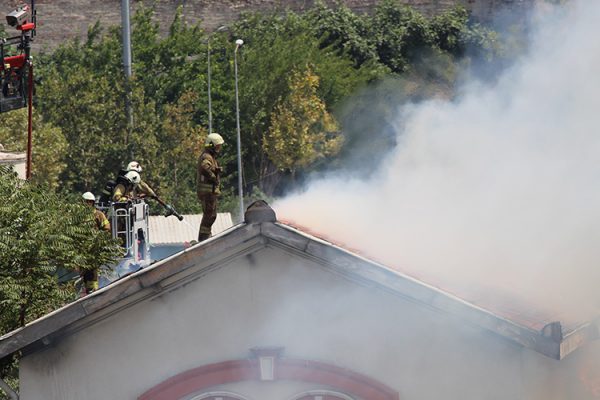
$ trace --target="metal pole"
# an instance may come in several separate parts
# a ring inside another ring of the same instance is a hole
[[[31,0],[31,5],[32,21],[34,24],[34,28],[29,32],[25,33],[24,41],[26,62],[28,66],[28,86],[27,90],[28,104],[28,122],[27,145],[26,168],[26,179],[29,180],[32,174],[32,129],[33,123],[32,123],[33,101],[32,103],[33,95],[33,86],[34,82],[33,77],[33,59],[31,56],[31,42],[35,33],[36,13],[34,0]]]
[[[212,116],[211,93],[211,53],[210,40],[210,36],[209,36],[207,44],[208,48],[207,50],[208,72],[208,114],[209,130],[209,134],[213,133],[212,132]]]
[[[125,83],[126,97],[125,101],[126,105],[126,114],[128,123],[127,132],[125,140],[125,144],[127,145],[129,141],[129,132],[133,127],[133,118],[130,81],[132,73],[131,58],[130,16],[129,0],[121,0],[122,33],[122,48],[123,54],[122,54],[125,77]]]
[[[33,107],[32,103],[33,91],[33,62],[31,58],[32,57],[28,57],[29,68],[28,85],[28,129],[27,152],[26,174],[26,178],[28,181],[31,177],[32,171],[32,115]]]
[[[237,54],[239,48],[243,43],[242,39],[237,39],[234,54],[235,87],[236,109],[237,142],[237,151],[238,173],[238,186],[240,206],[240,213],[239,217],[242,221],[244,218],[244,202],[243,198],[242,171],[241,143],[240,123],[239,110],[239,100],[238,77]]]

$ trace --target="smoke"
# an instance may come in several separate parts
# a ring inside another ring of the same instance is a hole
[[[310,183],[306,191],[278,200],[274,206],[280,219],[291,221],[384,263],[461,295],[466,292],[524,300],[530,305],[547,307],[564,317],[589,319],[600,312],[600,139],[600,73],[600,1],[581,0],[559,7],[549,7],[537,13],[528,53],[502,74],[492,86],[476,82],[465,83],[459,98],[453,101],[436,100],[398,108],[396,146],[383,160],[369,179],[332,177]]]

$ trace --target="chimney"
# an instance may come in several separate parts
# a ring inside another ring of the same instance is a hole
[[[561,323],[558,321],[554,321],[556,322],[551,322],[544,326],[541,331],[542,336],[550,338],[555,342],[560,343],[563,339],[563,335]]]
[[[277,219],[274,210],[263,200],[258,200],[249,205],[246,210],[244,217],[244,222],[248,223],[276,222]]]

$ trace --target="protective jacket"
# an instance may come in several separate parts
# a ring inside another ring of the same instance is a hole
[[[153,198],[157,197],[155,192],[153,190],[145,181],[141,181],[140,183],[135,186],[134,191],[136,195],[143,194],[148,197],[152,197]]]
[[[109,232],[111,228],[109,220],[107,218],[103,212],[97,209],[94,209],[94,216],[97,227],[100,230],[104,230]]]
[[[129,185],[125,185],[125,184],[120,183],[115,186],[115,187],[112,198],[113,203],[114,202],[126,202],[132,198],[133,196],[132,189]]]
[[[207,149],[200,155],[197,170],[197,192],[198,196],[205,194],[211,193],[216,195],[220,194],[220,174],[221,170],[216,159],[214,151]]]

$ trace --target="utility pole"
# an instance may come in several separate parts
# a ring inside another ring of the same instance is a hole
[[[208,114],[209,130],[209,134],[213,133],[212,132],[212,114],[211,91],[211,54],[210,37],[209,35],[207,45],[207,61],[208,77],[207,75],[208,81]]]
[[[243,39],[236,39],[236,46],[234,52],[235,89],[236,109],[236,116],[237,138],[237,152],[238,174],[238,185],[240,208],[240,219],[243,220],[244,218],[244,211],[243,188],[242,180],[243,178],[242,168],[241,145],[240,120],[239,111],[239,100],[238,77],[238,71],[237,56],[238,50],[243,44]]]
[[[132,67],[130,24],[130,9],[129,0],[121,0],[122,33],[122,54],[125,79],[125,100],[127,123],[128,125],[126,130],[125,145],[129,145],[129,136],[134,124],[133,117],[132,104],[131,83]]]

